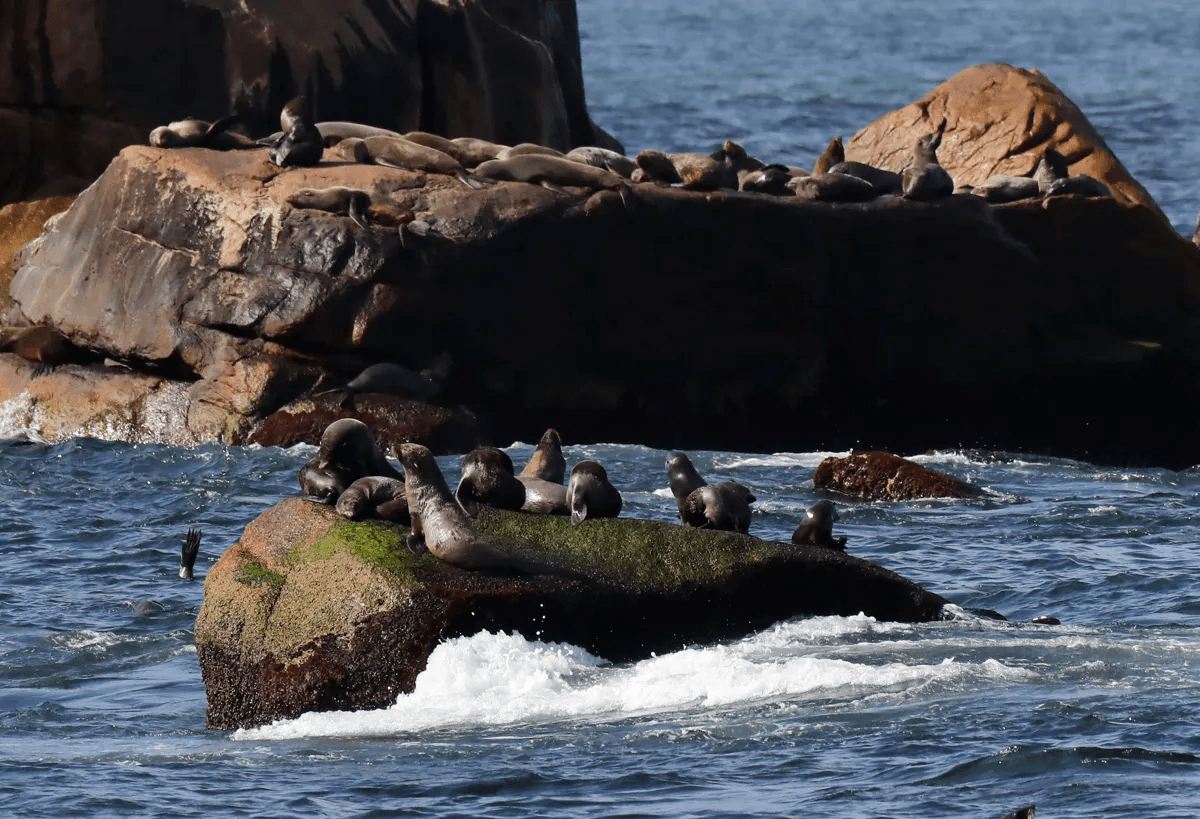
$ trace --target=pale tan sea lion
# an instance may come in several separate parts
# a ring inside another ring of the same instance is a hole
[[[485,161],[497,158],[500,152],[509,146],[503,145],[472,137],[459,137],[451,140],[457,147],[469,157],[469,161],[462,162],[467,168],[473,168]]]
[[[629,179],[638,168],[637,163],[624,155],[609,149],[592,146],[576,148],[566,154],[565,158],[607,170]]]
[[[483,186],[477,177],[468,172],[458,160],[442,151],[413,142],[401,137],[367,137],[353,145],[354,155],[357,162],[368,164],[372,163],[394,168],[442,174],[453,175],[469,187],[477,189]]]
[[[349,218],[364,229],[370,229],[366,218],[370,203],[370,195],[365,191],[344,186],[333,186],[320,189],[309,188],[301,189],[288,196],[286,201],[295,208],[320,210]]]
[[[1030,177],[1021,177],[1006,175],[993,175],[982,184],[974,187],[971,193],[993,203],[1013,202],[1041,196],[1038,181]]]
[[[1111,191],[1103,182],[1088,175],[1079,175],[1069,176],[1069,164],[1064,156],[1052,148],[1047,148],[1040,159],[1033,176],[1036,181],[1043,196],[1076,195],[1087,197],[1111,197]]]
[[[567,504],[570,509],[571,523],[576,526],[588,518],[617,518],[624,503],[620,494],[610,482],[604,467],[594,460],[585,460],[576,464],[572,469],[567,491]]]
[[[602,169],[569,160],[564,157],[534,154],[528,154],[507,159],[488,160],[475,169],[476,176],[493,181],[515,181],[542,185],[553,190],[560,190],[560,186],[581,187],[596,189],[624,189],[628,182],[618,175]]]
[[[555,149],[533,143],[521,143],[514,146],[504,148],[497,154],[496,159],[510,159],[518,156],[539,155],[559,157],[565,156],[562,152]]]
[[[549,427],[541,437],[537,446],[523,470],[520,477],[539,479],[562,485],[566,474],[561,438],[556,429]]]
[[[212,122],[190,118],[172,122],[165,126],[160,126],[152,130],[149,137],[150,146],[166,148],[195,147],[205,147],[217,150],[231,150],[252,149],[260,147],[254,140],[242,134],[227,129],[239,119],[240,115],[232,115]]]

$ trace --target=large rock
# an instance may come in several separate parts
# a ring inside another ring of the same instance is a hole
[[[980,489],[956,478],[887,452],[873,451],[869,452],[856,452],[844,457],[828,457],[820,463],[814,473],[814,488],[821,492],[829,492],[860,500],[882,500],[895,501],[928,498],[949,498],[970,499],[979,497],[982,493]]]
[[[0,205],[57,187],[78,190],[99,175],[123,146],[144,143],[152,127],[189,116],[213,119],[238,111],[251,134],[262,135],[277,130],[280,107],[298,92],[308,93],[318,119],[360,121],[404,131],[419,129],[511,142],[534,141],[564,149],[578,145],[612,143],[589,119],[585,104],[574,0],[383,0],[17,0],[4,3],[6,24],[0,32],[0,138]]]
[[[1167,220],[1148,192],[1131,176],[1078,107],[1040,72],[994,62],[967,68],[939,85],[923,98],[882,117],[859,131],[845,146],[846,158],[897,171],[906,167],[916,139],[945,127],[937,158],[958,184],[979,185],[994,175],[1030,176],[1046,148],[1054,148],[1070,162],[1070,174],[1086,174],[1104,182],[1122,204],[1141,204]]]
[[[614,662],[633,661],[693,644],[740,637],[791,616],[868,614],[882,620],[914,622],[939,618],[946,600],[872,563],[829,549],[773,543],[743,535],[697,530],[667,523],[625,519],[589,521],[575,528],[564,518],[487,510],[475,523],[481,535],[516,551],[577,571],[578,578],[545,575],[509,577],[459,570],[428,555],[416,559],[403,544],[405,529],[376,522],[350,523],[323,506],[292,498],[261,514],[209,571],[194,634],[207,694],[209,727],[224,729],[254,726],[307,711],[384,707],[412,688],[431,651],[441,640],[486,630],[518,632],[530,639],[570,642]]]

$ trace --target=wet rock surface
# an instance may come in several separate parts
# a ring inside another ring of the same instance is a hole
[[[814,488],[819,491],[857,500],[884,501],[900,501],[927,498],[976,498],[982,495],[981,490],[954,477],[887,452],[873,451],[869,452],[856,452],[844,457],[828,457],[819,464],[814,474]]]
[[[309,711],[384,707],[412,688],[432,649],[442,640],[485,630],[519,632],[528,638],[577,645],[614,662],[632,661],[697,643],[736,638],[791,616],[865,613],[881,620],[916,622],[939,618],[946,600],[870,562],[827,549],[766,542],[746,535],[703,531],[666,523],[626,519],[589,521],[576,528],[563,518],[486,510],[474,523],[480,535],[508,549],[577,571],[579,579],[545,575],[511,577],[459,570],[427,555],[417,559],[404,545],[405,528],[377,522],[350,523],[325,506],[290,498],[262,514],[209,571],[194,633],[208,700],[209,728],[249,727]]]

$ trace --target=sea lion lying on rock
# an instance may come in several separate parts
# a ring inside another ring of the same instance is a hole
[[[405,526],[410,525],[411,519],[408,509],[405,482],[394,478],[379,476],[367,476],[356,480],[341,493],[336,502],[336,512],[352,521],[370,518],[395,522]]]
[[[577,525],[589,518],[617,518],[624,503],[621,495],[609,481],[605,469],[595,460],[585,460],[576,464],[572,469],[567,492],[567,504],[570,510],[571,521],[572,525]]]
[[[526,493],[524,484],[515,477],[513,464],[508,454],[495,447],[479,447],[467,454],[462,461],[462,476],[454,496],[467,514],[473,517],[478,514],[480,504],[511,510],[519,510],[524,506]]]
[[[336,503],[342,493],[359,478],[371,476],[389,477],[402,480],[403,476],[393,468],[377,445],[367,425],[357,419],[343,418],[331,423],[323,433],[318,451],[300,470],[299,479],[301,488],[310,499],[332,505]]]

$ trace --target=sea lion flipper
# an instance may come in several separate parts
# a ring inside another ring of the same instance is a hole
[[[178,576],[182,579],[192,579],[194,565],[197,558],[202,535],[202,530],[198,528],[193,528],[188,531],[184,544],[181,549],[180,567]]]
[[[578,501],[572,504],[570,515],[570,521],[573,526],[577,526],[582,522],[587,519],[587,508],[586,503]]]
[[[482,190],[496,183],[496,180],[484,179],[468,172],[464,170],[455,174],[460,181],[469,188],[476,190]]]
[[[572,196],[571,192],[560,185],[546,180],[542,180],[538,183],[546,189],[561,195]]]
[[[230,126],[239,121],[242,117],[242,113],[235,113],[216,120],[209,125],[202,137],[199,144],[203,146],[209,145],[215,137],[226,131]]]
[[[429,553],[428,547],[423,536],[411,533],[406,536],[405,542],[407,547],[414,555],[419,556]]]
[[[348,216],[353,222],[364,230],[370,230],[369,222],[367,221],[366,214],[359,197],[355,196],[350,198],[348,209]]]

